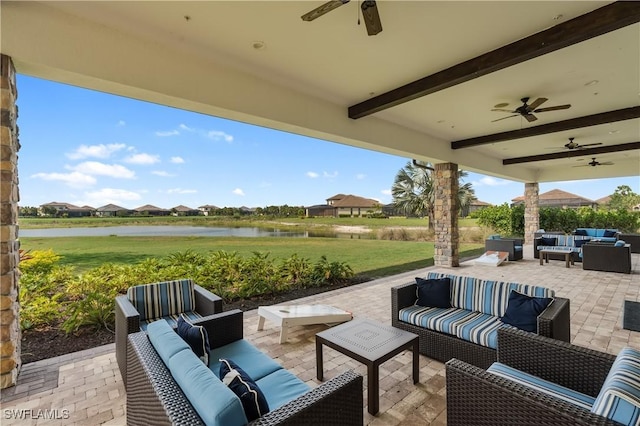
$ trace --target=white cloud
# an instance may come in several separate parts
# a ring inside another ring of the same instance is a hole
[[[125,148],[127,146],[124,144],[112,144],[104,145],[106,144],[92,145],[90,146],[82,144],[73,152],[65,154],[69,159],[82,159],[91,157],[96,158],[109,158],[111,154],[115,152]]]
[[[71,187],[76,188],[81,188],[94,185],[97,181],[93,176],[75,171],[77,172],[65,173],[36,173],[30,177],[35,178],[42,179],[48,181],[58,181],[62,182]]]
[[[508,185],[512,183],[512,181],[502,179],[498,179],[490,176],[485,176],[478,181],[473,183],[474,186],[501,186]]]
[[[380,191],[382,192],[381,193],[388,196],[392,194],[392,191],[389,189],[384,189]]]
[[[133,154],[126,158],[124,161],[128,163],[142,165],[147,165],[157,163],[161,161],[158,155],[154,155],[143,153],[138,154]]]
[[[170,161],[172,162],[170,163],[181,164],[185,163],[185,161],[182,157],[178,156],[173,156],[175,157],[171,157]]]
[[[122,189],[108,188],[104,188],[99,190],[91,192],[85,192],[85,196],[87,200],[86,204],[100,206],[112,203],[118,205],[124,201],[136,201],[141,199],[141,195],[139,193]]]
[[[126,122],[123,120],[119,120],[117,124],[117,127],[122,127],[126,125]]]
[[[215,141],[223,141],[231,143],[234,139],[233,136],[226,133],[222,131],[211,131],[207,132],[207,137]]]
[[[314,179],[319,177],[319,174],[318,173],[309,171],[305,174],[310,178],[314,178]]]
[[[156,136],[162,137],[166,137],[175,136],[180,134],[178,130],[171,130],[169,131],[157,131],[155,132]]]
[[[325,171],[323,173],[323,177],[326,178],[334,178],[338,176],[338,172],[336,171],[332,172],[334,173],[329,173]]]
[[[170,189],[166,191],[169,194],[186,194],[197,193],[198,191],[194,189],[190,189],[174,188],[175,189]]]
[[[180,124],[179,127],[182,131],[183,130],[187,131],[192,132],[196,131],[196,129],[191,128],[184,124]]]
[[[173,177],[177,175],[173,174],[172,174],[165,171],[153,171],[150,173],[157,176],[166,177]]]
[[[111,165],[93,161],[87,161],[74,166],[67,166],[65,168],[88,175],[95,175],[106,176],[116,178],[131,179],[135,178],[135,172],[132,171],[121,165],[115,164],[111,164]]]
[[[357,174],[356,177],[357,180],[364,180],[366,177],[366,175],[361,173],[359,174]]]
[[[233,194],[241,196],[245,196],[245,195],[244,191],[240,188],[237,188],[232,191]]]

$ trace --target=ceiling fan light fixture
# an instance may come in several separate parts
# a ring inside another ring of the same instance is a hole
[[[591,86],[595,85],[599,83],[599,80],[592,80],[590,81],[586,83],[585,82],[585,86]]]

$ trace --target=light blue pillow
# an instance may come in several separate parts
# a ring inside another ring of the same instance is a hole
[[[621,247],[625,245],[626,244],[625,241],[621,240],[617,240],[614,245],[616,247]]]
[[[637,425],[640,421],[640,351],[627,347],[622,349],[616,358],[596,400],[591,410],[591,412],[626,425]]]

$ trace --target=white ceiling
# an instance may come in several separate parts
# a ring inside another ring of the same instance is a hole
[[[364,24],[357,25],[358,4],[355,0],[311,22],[302,21],[299,16],[324,3],[320,1],[208,1],[1,2],[1,52],[12,57],[18,72],[94,89],[426,161],[458,163],[464,169],[525,182],[571,180],[640,175],[640,149],[503,166],[503,159],[559,152],[571,136],[578,144],[601,143],[603,147],[640,141],[640,118],[461,149],[451,149],[451,141],[516,130],[640,105],[640,24],[634,24],[356,120],[347,117],[348,107],[569,20],[611,3],[600,1],[377,1],[383,29],[377,36],[367,36]],[[539,120],[530,124],[519,116],[495,122],[491,121],[510,114],[491,111],[495,104],[508,103],[507,109],[516,109],[524,96],[549,99],[541,108],[570,103],[571,109],[536,114]],[[583,167],[594,156],[601,162],[613,162],[613,166]],[[264,43],[264,49],[254,49],[255,41]]]

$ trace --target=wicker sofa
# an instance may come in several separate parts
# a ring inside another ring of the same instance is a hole
[[[584,270],[591,270],[609,272],[614,272],[630,274],[632,269],[631,248],[630,244],[623,244],[621,240],[619,243],[596,243],[590,242],[582,246],[582,266]]]
[[[477,367],[456,359],[446,362],[447,426],[465,426],[470,424],[499,425],[621,425],[615,420],[593,412],[587,403],[580,407],[566,398],[559,398],[552,393],[541,392],[536,381],[521,380],[518,374],[516,381],[506,375],[496,374]],[[616,360],[616,356],[518,330],[503,329],[499,331],[497,361],[505,366],[550,382],[561,387],[587,396],[584,400],[596,397],[610,383],[608,376]]]
[[[140,332],[128,335],[127,371],[128,381],[126,404],[128,425],[187,425],[192,426],[221,424],[225,426],[237,425],[237,403],[234,395],[215,374],[214,369],[220,358],[236,357],[237,362],[259,385],[269,402],[270,411],[248,424],[253,425],[363,425],[363,377],[352,371],[347,371],[315,388],[304,390],[309,387],[262,352],[243,339],[243,313],[239,309],[192,321],[194,325],[202,325],[207,331],[211,348],[208,368],[188,347],[173,349],[176,337],[182,339],[167,326],[150,325],[150,333]],[[258,373],[267,375],[258,379]],[[169,367],[162,359],[168,359]]]
[[[572,257],[573,262],[582,262],[582,258],[580,254],[582,250],[582,245],[587,243],[592,238],[591,236],[573,235],[567,235],[561,232],[536,232],[534,235],[534,242],[533,246],[534,250],[534,258],[539,260],[539,250],[547,250],[568,249],[572,250],[571,259]],[[549,258],[555,260],[564,260],[564,254],[549,253]]]
[[[220,297],[197,285],[191,279],[181,279],[134,286],[128,289],[127,295],[117,296],[115,300],[116,358],[125,387],[127,386],[127,338],[129,334],[145,330],[148,323],[161,318],[166,319],[174,326],[178,315],[185,313],[191,320],[218,313],[223,311],[223,303]]]
[[[537,297],[553,297],[553,291],[544,288],[520,284],[485,280],[430,271],[425,278],[432,279],[447,277],[451,278],[451,309],[461,309],[469,311],[470,316],[451,326],[448,330],[439,330],[436,316],[441,315],[437,310],[416,305],[417,297],[417,285],[414,281],[391,289],[392,307],[392,325],[418,335],[420,353],[428,357],[444,362],[452,358],[457,358],[479,367],[486,368],[496,361],[496,350],[497,330],[502,327],[511,327],[499,321],[507,309],[507,304],[511,290]],[[570,341],[570,300],[556,297],[537,318],[537,330],[538,334],[566,341]],[[475,326],[473,316],[486,319],[486,323],[470,330],[467,326]],[[472,319],[465,323],[468,318]]]

